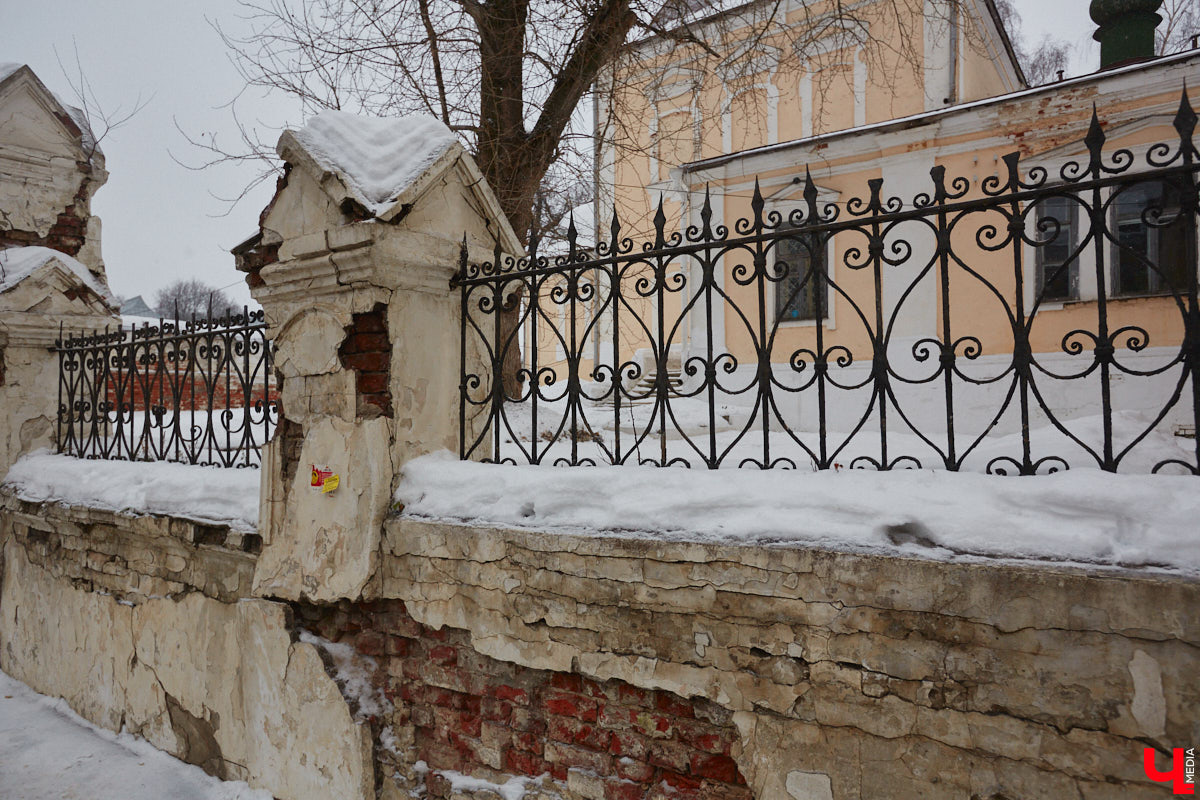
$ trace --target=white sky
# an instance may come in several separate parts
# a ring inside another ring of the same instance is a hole
[[[110,178],[94,197],[93,210],[103,220],[102,247],[110,284],[116,295],[142,295],[152,304],[154,292],[176,279],[194,277],[224,288],[238,302],[250,302],[249,294],[228,250],[256,230],[258,213],[270,198],[274,184],[260,186],[232,209],[218,197],[235,197],[256,173],[250,165],[229,165],[200,172],[188,171],[171,158],[197,164],[203,156],[191,148],[174,125],[196,136],[215,130],[219,140],[234,145],[238,137],[227,105],[243,85],[226,55],[226,49],[206,18],[235,33],[243,29],[236,0],[120,0],[25,0],[4,0],[0,13],[0,62],[28,63],[51,90],[69,96],[70,90],[54,52],[71,68],[74,64],[74,48],[104,109],[130,106],[139,95],[151,100],[141,112],[102,142]],[[1047,31],[1076,45],[1072,74],[1090,71],[1098,61],[1098,51],[1090,37],[1094,27],[1087,15],[1088,0],[1016,0],[1026,39],[1036,41]],[[273,127],[298,118],[290,100],[246,94],[238,102],[243,119]]]

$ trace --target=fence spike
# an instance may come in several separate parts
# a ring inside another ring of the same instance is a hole
[[[930,169],[931,178],[934,185],[934,200],[938,203],[944,203],[947,198],[947,192],[945,186],[945,179],[946,169],[944,165],[937,165]]]
[[[806,202],[808,209],[809,216],[806,221],[810,224],[814,223],[818,216],[817,202],[818,198],[818,191],[815,183],[812,178],[811,173],[806,164],[805,173],[805,186],[803,192],[803,196]]]
[[[655,229],[655,249],[663,247],[665,243],[665,225],[666,219],[663,207],[663,195],[660,193],[657,209],[653,220]]]
[[[1006,189],[1011,192],[1017,192],[1021,187],[1019,169],[1020,153],[1015,151],[1003,156],[1003,160],[1008,170],[1007,183]]]
[[[1183,146],[1190,146],[1197,122],[1197,116],[1190,102],[1187,91],[1186,81],[1181,94],[1180,106],[1173,122],[1175,130],[1179,133]]]
[[[761,229],[763,224],[763,211],[765,206],[765,202],[761,192],[759,179],[756,176],[751,205],[754,217],[755,229]]]
[[[567,232],[568,242],[568,249],[570,257],[570,262],[575,260],[576,245],[578,234],[574,219],[573,208],[569,213],[569,220]]]
[[[702,237],[707,240],[712,238],[711,220],[712,216],[712,209],[710,191],[709,185],[706,182],[704,203],[701,210],[702,230]]]
[[[875,214],[882,213],[882,187],[884,182],[882,178],[876,178],[868,181],[870,196],[868,206],[869,210]]]
[[[1095,103],[1093,103],[1093,111],[1088,133],[1083,141],[1089,152],[1089,167],[1093,174],[1099,175],[1102,162],[1102,151],[1106,138],[1098,117],[1098,111]]]
[[[613,253],[615,253],[621,227],[615,204],[614,205],[610,227],[610,231],[613,248]]]

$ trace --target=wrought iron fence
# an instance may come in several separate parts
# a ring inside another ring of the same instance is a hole
[[[261,310],[241,314],[212,319],[147,323],[64,338],[56,342],[59,356],[57,451],[83,458],[178,462],[229,467],[258,467],[261,447],[268,441],[278,420],[278,399],[272,371],[272,352]]]
[[[1078,157],[1064,163],[1024,162],[1015,152],[978,185],[934,167],[929,189],[906,201],[885,194],[883,180],[870,180],[865,195],[833,203],[808,174],[794,182],[799,196],[782,203],[754,188],[749,214],[729,228],[717,221],[707,191],[695,224],[669,233],[660,201],[652,240],[636,246],[614,214],[605,242],[582,250],[572,223],[565,255],[510,257],[497,250],[491,263],[469,264],[464,249],[457,285],[462,307],[461,457],[508,463],[623,464],[838,468],[928,467],[1031,474],[1075,467],[1200,474],[1200,309],[1197,297],[1197,120],[1185,92],[1174,125],[1178,140],[1106,153],[1103,129],[1095,115]]]

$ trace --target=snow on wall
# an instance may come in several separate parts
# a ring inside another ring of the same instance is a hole
[[[27,246],[0,249],[0,292],[6,291],[14,287],[38,269],[53,260],[61,264],[85,285],[109,304],[115,306],[117,301],[106,285],[96,279],[84,264],[66,253],[46,247],[38,246]]]
[[[445,451],[408,462],[396,496],[407,515],[487,525],[504,525],[589,535],[617,535],[691,541],[815,546],[948,560],[983,557],[1131,567],[1155,566],[1200,575],[1200,480],[1192,476],[1115,475],[1087,468],[1028,478],[926,470],[811,472],[788,470],[690,470],[631,466],[562,468],[482,464],[458,461]]]
[[[377,214],[381,214],[436,161],[457,143],[457,139],[447,127],[433,117],[418,115],[396,118],[365,117],[339,111],[326,111],[312,118],[294,135],[321,167],[341,177],[363,205]]]
[[[109,510],[171,515],[208,524],[224,524],[239,532],[254,532],[257,528],[260,474],[258,470],[197,466],[164,462],[132,462],[82,459],[40,451],[24,456],[10,468],[3,485],[12,489],[19,499],[34,502],[59,502],[70,505],[83,505]]]

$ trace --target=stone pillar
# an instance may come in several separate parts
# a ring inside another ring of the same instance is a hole
[[[0,410],[0,480],[20,455],[54,444],[58,398],[58,359],[53,347],[61,332],[67,335],[120,324],[111,307],[113,300],[107,289],[78,260],[42,247],[23,247],[0,251],[0,266],[9,280],[0,279]]]
[[[372,597],[383,527],[402,464],[411,458],[440,449],[457,450],[460,343],[460,294],[451,288],[464,236],[474,258],[489,258],[497,242],[509,253],[520,247],[472,160],[449,134],[404,141],[413,126],[427,131],[432,120],[385,121],[340,115],[316,117],[304,130],[284,133],[277,149],[286,166],[274,199],[261,216],[259,233],[234,251],[256,299],[262,304],[276,350],[276,365],[281,383],[281,423],[263,457],[260,528],[265,545],[254,576],[256,595],[319,602]],[[381,197],[362,190],[361,166],[338,158],[335,144],[314,141],[330,117],[338,123],[339,143],[350,139],[360,153],[378,145],[364,140],[379,124],[397,124],[388,140],[400,152],[379,154],[380,162],[411,155],[424,171],[400,176]],[[311,486],[311,465],[325,466],[338,476],[338,489],[325,493]]]

